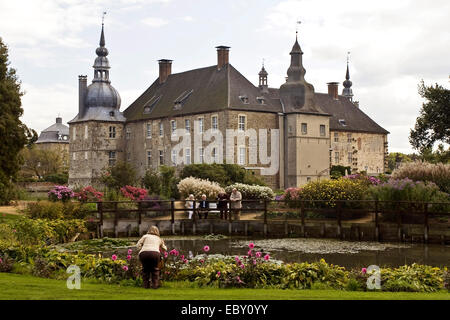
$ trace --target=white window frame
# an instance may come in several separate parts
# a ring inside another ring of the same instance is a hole
[[[339,142],[339,135],[336,131],[334,134],[334,142]]]
[[[190,119],[185,119],[185,128],[186,134],[190,134],[191,127],[191,123]]]
[[[152,125],[151,123],[147,123],[146,126],[146,137],[147,139],[151,139],[152,137]]]
[[[307,123],[301,123],[301,133],[302,135],[306,135],[308,132]]]
[[[211,128],[213,132],[217,132],[219,127],[218,116],[217,114],[211,116]],[[214,120],[215,118],[215,122],[214,124]]]
[[[204,149],[203,147],[199,147],[198,149],[199,153],[199,160],[200,164],[203,164],[204,162]]]
[[[147,150],[147,166],[151,166],[152,164],[152,152],[151,150]]]
[[[198,133],[200,133],[200,134],[204,133],[204,117],[198,117]]]
[[[244,114],[238,114],[238,131],[241,132],[245,132],[247,127],[247,116]],[[243,118],[243,123],[241,122],[241,118]],[[242,127],[243,125],[243,129]]]
[[[347,143],[352,143],[353,140],[352,135],[351,133],[347,133]]]
[[[171,120],[171,134],[172,136],[176,136],[177,122],[176,120]]]
[[[217,155],[218,157],[217,149],[218,148],[214,147],[212,149],[212,157],[213,163],[217,163]]]
[[[320,125],[319,132],[321,137],[322,136],[326,136],[326,125]],[[322,131],[323,128],[323,133]]]
[[[164,152],[163,150],[159,150],[159,165],[164,165]]]
[[[109,126],[109,138],[111,139],[115,139],[116,137],[116,127],[114,126]]]
[[[238,149],[238,164],[241,165],[246,165],[246,147],[244,146],[240,146]],[[242,153],[243,150],[243,155]]]
[[[335,162],[335,163],[339,163],[340,155],[340,153],[339,152],[335,152],[334,158]]]
[[[191,163],[191,149],[189,148],[185,148],[184,151],[185,161],[185,165],[190,165]]]
[[[88,139],[88,125],[85,125],[85,132],[84,139]]]
[[[172,149],[171,159],[172,161],[172,163],[175,167],[177,163],[177,151],[176,149]]]
[[[164,129],[163,122],[160,122],[159,125],[159,137],[163,137],[164,135]]]
[[[108,160],[109,166],[114,166],[116,163],[116,159],[117,159],[116,155],[116,151],[109,151],[108,158],[109,156],[109,162]]]

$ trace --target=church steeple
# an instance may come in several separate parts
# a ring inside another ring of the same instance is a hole
[[[344,88],[342,94],[343,96],[347,98],[351,101],[353,101],[353,93],[351,88],[352,86],[352,82],[350,81],[349,64],[349,56],[350,52],[349,51],[347,58],[347,62],[346,79],[343,83]]]
[[[109,79],[109,72],[110,66],[107,57],[109,53],[105,45],[104,26],[104,22],[102,22],[102,26],[100,39],[99,44],[100,45],[96,50],[97,57],[95,60],[93,68],[94,68],[94,77],[93,82],[104,82],[109,84],[111,82]]]
[[[258,75],[259,75],[259,87],[264,93],[268,92],[268,83],[267,79],[268,75],[267,71],[265,70],[264,63],[264,59],[263,61],[262,68]]]

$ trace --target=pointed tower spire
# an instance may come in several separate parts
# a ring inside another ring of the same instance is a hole
[[[264,64],[264,60],[263,58],[262,68],[258,75],[259,75],[259,87],[263,93],[267,93],[268,91],[268,83],[267,79],[268,75],[267,71],[265,69]]]
[[[105,46],[104,23],[104,19],[106,12],[104,12],[102,18],[102,26],[99,44],[100,45],[96,50],[97,57],[95,60],[93,68],[94,68],[94,77],[93,82],[101,82],[110,83],[109,76],[109,72],[110,66],[107,57],[109,53]]]
[[[343,96],[347,98],[351,101],[353,101],[353,93],[351,88],[352,86],[352,82],[350,81],[349,62],[349,58],[350,52],[348,52],[347,57],[347,62],[346,79],[343,83],[344,88],[342,94]]]

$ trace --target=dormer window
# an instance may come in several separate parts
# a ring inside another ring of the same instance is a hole
[[[193,92],[193,90],[189,90],[191,91],[184,91],[176,100],[175,98],[174,105],[174,110],[179,110],[181,109],[183,105]]]
[[[113,117],[115,116],[115,112],[114,111],[110,111],[109,114],[112,118]]]
[[[146,102],[144,108],[143,113],[146,114],[150,114],[153,110],[155,106],[159,101],[161,97],[162,96],[155,97],[157,96],[153,96],[151,99]]]
[[[339,119],[339,124],[343,126],[346,126],[346,122],[345,119]]]
[[[265,98],[263,97],[256,97],[257,102],[260,104],[265,104]]]
[[[239,98],[244,104],[248,104],[249,103],[248,96],[244,95],[240,95]]]

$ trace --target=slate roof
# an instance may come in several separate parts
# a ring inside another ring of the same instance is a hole
[[[283,112],[278,88],[269,88],[268,93],[263,94],[259,88],[255,86],[230,64],[218,70],[216,65],[174,74],[170,74],[165,83],[160,84],[158,79],[122,113],[128,121],[133,121],[171,117],[202,113],[218,112],[226,109],[235,110],[278,113]],[[330,119],[330,130],[336,130],[387,134],[389,133],[375,122],[345,97],[339,95],[339,100],[335,100],[327,94],[315,93],[316,105],[326,113],[332,115]],[[346,126],[342,126],[338,121],[344,118]],[[264,97],[264,104],[260,103],[257,98]],[[176,107],[176,102],[182,100],[181,106]],[[145,106],[152,111],[144,113]]]
[[[56,123],[42,131],[37,140],[36,143],[69,143],[69,139],[65,140],[61,139],[65,136],[69,137],[69,127],[59,122],[56,122]]]

